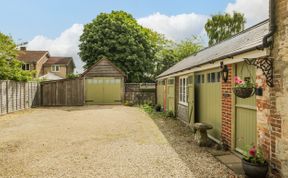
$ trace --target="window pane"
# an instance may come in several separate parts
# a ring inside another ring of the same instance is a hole
[[[216,77],[215,73],[211,73],[211,82],[216,82]]]
[[[211,78],[209,77],[211,77],[209,72],[207,75],[207,83],[210,83],[211,82]]]
[[[217,82],[220,82],[221,74],[219,71],[217,74]]]
[[[202,83],[205,83],[205,76],[206,75],[202,74]]]

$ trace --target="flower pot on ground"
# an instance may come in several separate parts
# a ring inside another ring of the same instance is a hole
[[[244,98],[242,99],[248,98],[254,95],[255,91],[255,88],[253,83],[251,83],[250,79],[242,80],[241,80],[239,76],[238,78],[236,75],[235,80],[235,87],[233,88],[233,92],[237,97]]]
[[[254,146],[247,151],[245,156],[242,160],[242,164],[245,175],[249,178],[266,178],[268,171],[268,164],[263,155],[261,148],[256,148],[256,146]]]
[[[242,160],[242,166],[246,176],[249,178],[266,178],[266,177],[268,170],[268,164],[265,162],[264,164],[260,164],[254,163],[256,164],[247,161],[243,159]]]

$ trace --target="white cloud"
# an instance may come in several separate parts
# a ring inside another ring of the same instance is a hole
[[[48,50],[51,56],[62,56],[73,57],[76,67],[76,72],[78,72],[79,73],[83,71],[83,63],[78,55],[79,49],[78,44],[79,46],[79,38],[83,31],[83,25],[81,24],[74,24],[68,29],[61,33],[60,36],[54,39],[51,39],[41,35],[34,37],[28,44],[27,48],[33,50]]]
[[[244,14],[247,20],[247,27],[251,26],[264,20],[268,18],[269,16],[269,0],[236,0],[236,2],[234,3],[229,3],[226,8],[226,12],[231,13],[234,11],[240,12]]]
[[[138,19],[138,22],[145,27],[150,28],[160,33],[164,34],[167,38],[178,41],[189,38],[193,35],[200,35],[204,41],[203,41],[205,45],[207,42],[207,37],[204,28],[205,23],[209,16],[202,14],[191,13],[187,14],[181,14],[173,16],[170,16],[158,13],[156,13],[149,16]],[[51,55],[60,56],[72,56],[76,65],[76,71],[81,72],[83,71],[83,63],[78,55],[79,49],[78,47],[79,43],[79,38],[83,31],[83,24],[75,24],[60,34],[60,36],[54,39],[51,39],[42,35],[36,36],[33,40],[29,42],[28,49],[35,50],[48,50]],[[267,18],[269,11],[268,9],[269,5],[268,0],[236,0],[236,2],[228,4],[225,11],[229,13],[236,11],[244,13],[247,20],[247,26],[253,25]]]
[[[178,41],[184,39],[189,38],[193,35],[198,35],[202,32],[208,16],[204,15],[194,14],[196,13],[185,14],[181,14],[174,16],[167,16],[158,12],[149,16],[138,19],[138,22],[145,27],[152,29],[159,33],[164,34],[167,38]]]

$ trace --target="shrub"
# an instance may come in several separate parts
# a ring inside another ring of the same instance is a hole
[[[162,108],[161,109],[161,105],[157,104],[155,107],[155,111],[157,112],[161,112]]]
[[[165,113],[165,116],[170,118],[174,118],[175,116],[173,111],[169,111]]]
[[[70,79],[74,79],[79,77],[81,75],[77,74],[72,73],[68,74],[67,74],[66,78]]]
[[[133,103],[129,101],[125,101],[124,105],[126,106],[130,106],[130,107],[134,105]]]
[[[154,111],[153,107],[147,104],[143,104],[141,107],[145,112],[149,113],[153,113]]]

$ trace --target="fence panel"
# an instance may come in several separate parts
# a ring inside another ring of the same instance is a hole
[[[127,102],[135,104],[141,104],[148,103],[155,104],[156,100],[156,84],[154,83],[126,83],[125,86],[125,102]]]
[[[34,107],[39,105],[41,98],[38,96],[34,96],[38,93],[40,93],[40,84],[37,82],[20,82],[5,80],[6,81],[0,80],[0,115],[1,115],[21,110],[28,108]],[[30,86],[35,86],[33,87],[28,87]]]
[[[65,79],[61,80],[49,81],[41,82],[41,86],[42,90],[41,91],[42,105],[45,106],[79,106],[84,105],[84,79],[80,79],[76,78],[78,79]]]

